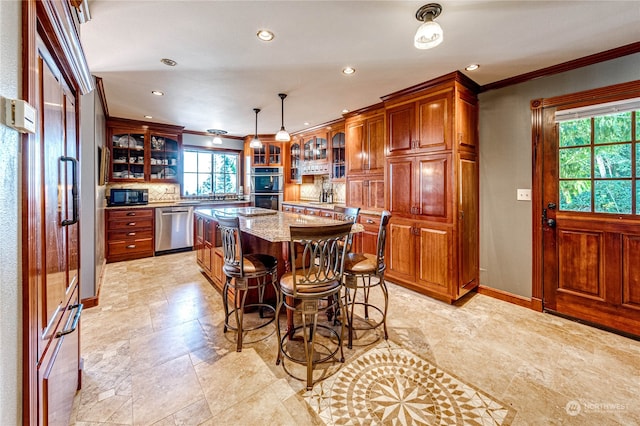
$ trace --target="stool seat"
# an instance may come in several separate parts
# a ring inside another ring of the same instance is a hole
[[[226,264],[222,267],[225,274],[236,276],[234,275],[240,275],[241,271],[241,267],[244,268],[244,275],[264,274],[268,274],[270,270],[277,266],[277,259],[271,255],[261,254],[250,254],[243,256],[243,262],[242,266],[239,264]]]
[[[370,273],[374,272],[378,269],[377,256],[373,254],[365,253],[347,253],[345,261],[345,273]]]

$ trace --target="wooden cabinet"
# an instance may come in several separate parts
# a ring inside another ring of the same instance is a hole
[[[390,280],[449,302],[456,300],[478,285],[479,277],[478,231],[479,221],[477,146],[477,105],[475,84],[459,73],[453,73],[430,84],[426,84],[414,93],[400,93],[396,96],[390,94],[385,100],[387,124],[386,150],[389,154],[386,164],[387,189],[386,194],[386,208],[393,214],[389,224],[387,274]]]
[[[347,118],[345,123],[346,131],[345,137],[346,149],[346,165],[347,169],[346,173],[347,177],[354,174],[368,173],[372,174],[383,173],[385,161],[384,150],[384,109],[377,109],[373,111],[364,113]]]
[[[428,155],[396,157],[388,160],[388,198],[389,211],[396,217],[412,217],[418,219],[440,221],[450,221],[453,209],[452,205],[453,201],[452,197],[453,167],[451,159],[451,153],[441,153]]]
[[[391,107],[386,110],[388,147],[387,151],[389,156],[412,154],[431,151],[447,150],[451,148],[453,111],[453,88],[449,87],[443,90],[427,96],[416,101],[410,101],[397,106]]]
[[[108,209],[106,212],[106,240],[107,244],[106,257],[107,262],[113,262],[154,256],[154,208],[130,208],[128,209]]]
[[[380,215],[369,214],[365,213],[360,213],[358,223],[362,224],[364,228],[364,231],[359,233],[354,234],[352,252],[376,254],[378,233],[381,219]]]
[[[436,225],[426,222],[409,220],[402,218],[393,218],[388,227],[387,238],[387,245],[388,249],[386,259],[388,278],[399,282],[408,287],[449,302],[457,299],[462,293],[453,285],[456,281],[456,271],[453,267],[457,260],[452,227],[447,225]]]
[[[161,183],[165,182],[176,183],[180,181],[182,155],[181,151],[182,127],[142,122],[116,118],[110,118],[107,123],[109,139],[109,180],[117,182],[135,182],[148,181]]]
[[[357,207],[364,209],[369,209],[382,210],[385,206],[385,183],[383,174],[371,175],[360,175],[348,176],[346,186],[346,204],[350,206]]]
[[[331,168],[330,177],[332,181],[344,181],[346,173],[345,163],[346,153],[346,139],[344,129],[344,124],[337,126],[332,126],[330,134],[331,158]]]
[[[280,166],[283,164],[282,151],[282,143],[280,142],[263,141],[263,146],[260,148],[254,148],[251,155],[252,161],[252,166]]]
[[[302,176],[301,171],[302,162],[301,157],[301,144],[297,141],[293,141],[290,146],[289,152],[290,158],[290,167],[288,177],[289,183],[301,183]]]

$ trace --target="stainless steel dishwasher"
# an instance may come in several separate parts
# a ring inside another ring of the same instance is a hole
[[[179,206],[177,207],[161,207],[156,208],[155,219],[155,253],[162,252],[184,250],[192,248],[194,231],[193,226],[193,220],[194,206]]]

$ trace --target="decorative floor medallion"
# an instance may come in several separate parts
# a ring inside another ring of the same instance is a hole
[[[378,345],[342,367],[340,371],[333,376],[315,385],[311,391],[302,391],[306,401],[327,425],[383,424],[398,425],[509,425],[515,415],[514,410],[497,401],[487,394],[468,385],[405,349],[383,341]]]

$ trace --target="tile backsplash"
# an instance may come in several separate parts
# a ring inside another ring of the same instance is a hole
[[[300,189],[300,201],[319,201],[322,191],[323,185],[328,189],[333,188],[333,203],[345,203],[346,197],[345,198],[346,189],[346,185],[342,182],[330,183],[327,179],[320,176],[314,176],[314,180],[313,183],[302,183]]]

